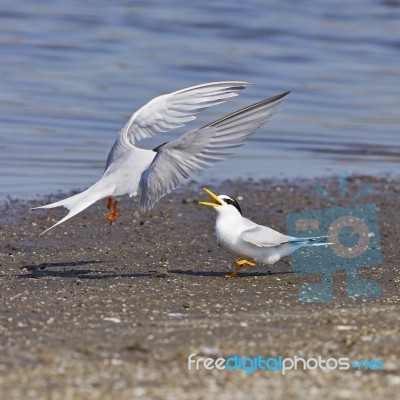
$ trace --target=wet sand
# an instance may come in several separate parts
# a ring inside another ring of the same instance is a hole
[[[208,199],[198,184],[193,183],[166,197],[146,216],[138,214],[137,199],[125,199],[120,202],[121,215],[111,228],[107,222],[105,204],[101,202],[43,236],[38,234],[66,214],[64,209],[28,211],[29,207],[44,204],[62,196],[52,196],[36,201],[9,200],[3,204],[0,216],[0,392],[3,399],[228,399],[333,398],[341,399],[396,398],[400,389],[399,365],[400,355],[399,291],[400,182],[363,177],[349,179],[349,190],[353,195],[366,183],[372,183],[373,191],[359,202],[374,202],[377,206],[384,263],[377,267],[361,268],[359,276],[376,280],[381,285],[382,295],[377,298],[349,298],[346,294],[346,273],[334,273],[334,301],[322,303],[303,303],[298,300],[298,290],[305,282],[318,282],[318,275],[293,275],[289,256],[272,267],[264,266],[245,270],[238,278],[227,280],[223,276],[233,268],[234,257],[218,247],[214,239],[214,210],[197,205],[197,201]],[[316,181],[277,182],[265,181],[224,182],[212,190],[242,198],[240,202],[245,216],[283,232],[287,231],[285,217],[288,212],[329,207],[334,205],[315,194]],[[245,371],[213,370],[188,370],[187,358],[192,353],[205,357],[287,357],[322,358],[380,359],[385,369],[381,371],[334,370],[278,371],[256,371],[247,376]],[[334,178],[319,181],[335,198],[339,196],[338,184]]]

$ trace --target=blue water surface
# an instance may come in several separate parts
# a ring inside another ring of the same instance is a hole
[[[198,83],[221,80],[248,80],[255,84],[227,103],[204,112],[190,128],[203,124],[251,103],[287,90],[293,91],[274,120],[234,156],[195,178],[200,182],[230,178],[289,178],[333,175],[340,171],[377,176],[398,176],[400,161],[400,0],[312,0],[186,1],[70,0],[8,1],[0,0],[0,199],[8,195],[21,198],[87,187],[101,175],[108,152],[119,130],[134,111],[154,96]],[[142,144],[151,148],[172,137],[163,135]]]

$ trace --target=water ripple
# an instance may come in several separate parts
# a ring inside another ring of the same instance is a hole
[[[282,91],[292,90],[280,113],[269,126],[233,157],[212,170],[213,178],[316,176],[344,171],[376,175],[389,174],[398,176],[400,157],[399,125],[400,35],[400,4],[399,0],[310,1],[306,2],[269,0],[196,2],[176,1],[91,1],[81,2],[57,0],[38,2],[15,1],[2,3],[0,18],[2,29],[0,79],[0,198],[8,195],[31,196],[39,193],[85,187],[101,175],[109,148],[116,135],[132,112],[154,96],[193,84],[215,80],[249,80],[256,84],[228,103],[198,116],[200,125],[231,111]],[[145,145],[150,147],[169,139],[153,138]],[[211,173],[207,171],[198,178],[208,180]]]

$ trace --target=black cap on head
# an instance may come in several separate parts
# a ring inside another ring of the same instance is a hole
[[[227,204],[232,205],[238,210],[241,215],[242,215],[242,212],[239,203],[234,199],[228,196],[223,196],[222,198],[220,197],[222,201],[223,201]]]

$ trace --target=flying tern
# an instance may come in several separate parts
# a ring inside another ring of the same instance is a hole
[[[182,126],[195,119],[197,113],[210,107],[220,104],[237,95],[237,91],[246,88],[251,83],[236,81],[215,82],[194,86],[171,93],[162,95],[153,99],[133,114],[120,132],[108,155],[104,173],[99,180],[83,192],[54,203],[34,208],[45,209],[63,206],[69,210],[68,214],[52,226],[45,230],[42,234],[71,218],[99,200],[106,198],[110,212],[108,219],[111,223],[115,221],[118,212],[117,203],[119,197],[125,195],[133,196],[140,195],[140,212],[149,211],[158,200],[179,186],[193,172],[198,172],[225,158],[236,148],[240,146],[269,120],[279,109],[279,105],[289,92],[283,93],[251,105],[200,128],[191,130],[176,139],[162,144],[152,150],[136,147],[136,142]]]
[[[239,203],[231,197],[226,195],[217,195],[205,187],[204,189],[214,201],[212,202],[198,202],[202,205],[214,207],[217,213],[215,228],[218,243],[223,248],[229,252],[236,255],[240,258],[236,263],[236,269],[224,277],[231,278],[237,276],[241,269],[246,266],[255,267],[257,262],[270,265],[275,263],[285,256],[301,248],[315,246],[328,245],[326,236],[303,238],[291,237],[278,232],[269,227],[257,224],[243,216]]]

